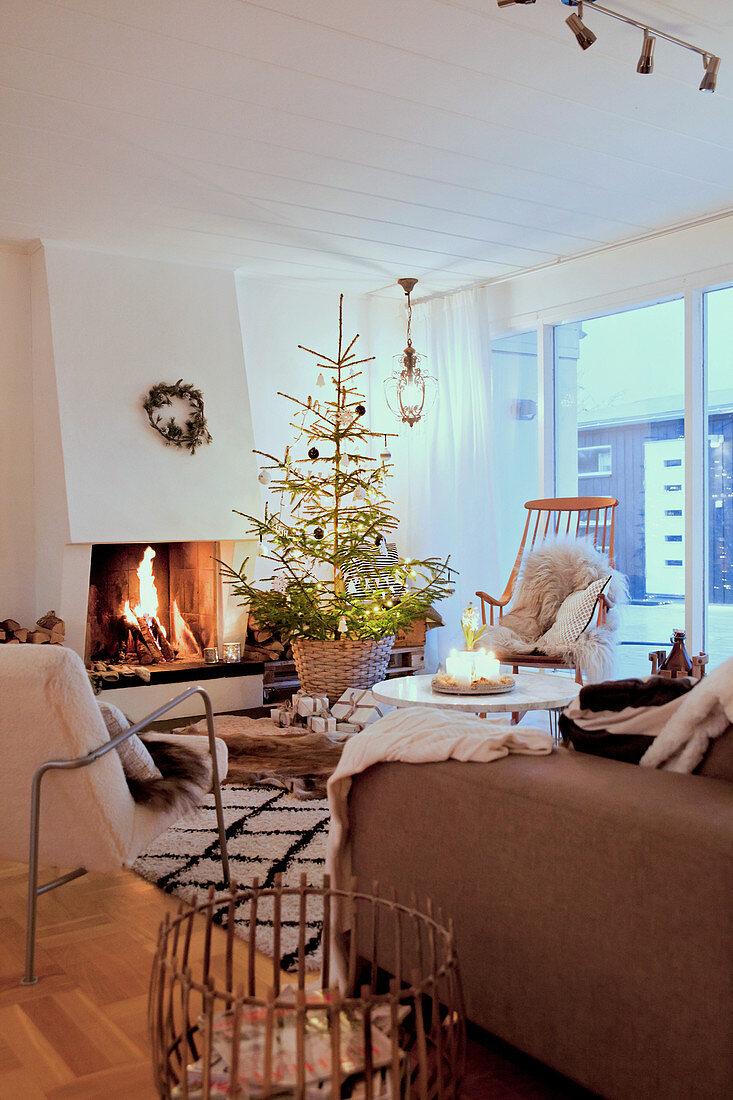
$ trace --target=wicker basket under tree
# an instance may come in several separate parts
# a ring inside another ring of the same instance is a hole
[[[332,702],[351,686],[366,689],[383,679],[396,634],[424,616],[435,602],[452,593],[448,559],[401,560],[386,540],[399,526],[384,488],[391,471],[386,434],[367,428],[365,398],[358,381],[369,358],[357,359],[354,348],[358,335],[346,346],[342,326],[343,294],[339,303],[338,351],[335,358],[303,348],[316,358],[318,374],[311,394],[304,400],[281,393],[294,407],[291,424],[295,434],[282,459],[256,450],[264,461],[259,481],[268,487],[263,520],[241,513],[250,523],[249,533],[260,540],[260,556],[272,565],[272,575],[257,588],[247,576],[246,560],[238,572],[222,563],[224,574],[259,622],[276,630],[283,641],[291,641],[301,685],[308,692],[328,695]],[[384,450],[375,458],[378,441],[384,441]]]
[[[314,639],[297,639],[293,641],[293,654],[301,687],[310,694],[318,695],[325,694],[332,700],[338,699],[349,688],[367,689],[384,679],[394,643],[394,634],[380,639],[349,639],[337,641],[322,641]]]

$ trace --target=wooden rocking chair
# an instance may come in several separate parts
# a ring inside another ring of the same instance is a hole
[[[498,608],[498,623],[503,618],[504,610],[514,595],[524,555],[548,539],[571,537],[589,539],[595,548],[607,554],[610,564],[614,566],[614,518],[618,501],[612,497],[564,497],[539,499],[526,502],[527,517],[518,553],[509,580],[501,597],[495,598],[483,591],[475,592],[481,601],[482,622],[486,624],[486,605],[489,605],[489,625],[494,626],[494,611]],[[582,674],[578,666],[557,656],[534,653],[520,655],[496,651],[495,655],[505,664],[512,664],[514,674],[522,667],[554,669],[559,668],[574,668],[576,682],[582,684]],[[602,593],[598,602],[598,625],[604,624],[610,604]]]

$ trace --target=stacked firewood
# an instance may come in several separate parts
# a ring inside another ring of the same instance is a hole
[[[65,622],[57,616],[54,610],[52,610],[37,620],[35,627],[29,629],[21,626],[19,622],[11,618],[0,621],[0,644],[56,644],[63,645],[65,637]]]
[[[289,643],[283,643],[277,633],[272,627],[262,624],[250,612],[243,655],[243,660],[261,661],[292,660],[292,649]]]

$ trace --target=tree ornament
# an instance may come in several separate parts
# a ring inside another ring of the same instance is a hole
[[[262,469],[258,477],[258,481],[263,485],[268,485],[271,479],[271,476],[268,470]]]
[[[362,501],[366,500],[366,495],[364,490],[360,485],[354,492],[354,499],[358,501]]]
[[[323,373],[319,373],[316,384],[319,387],[324,387],[326,383]]]
[[[200,445],[211,443],[212,437],[207,428],[207,423],[204,413],[203,393],[190,383],[185,383],[180,379],[174,384],[159,383],[151,388],[143,402],[143,408],[147,414],[150,425],[161,435],[167,444],[187,448],[192,455]],[[171,406],[173,397],[188,402],[190,411],[183,428],[172,416],[165,423],[159,410]]]
[[[325,534],[324,530],[320,527],[315,527],[313,534],[315,539],[319,541],[323,539]]]
[[[342,615],[339,620],[337,629],[339,634],[342,635],[346,634],[348,630],[347,624],[345,616]]]
[[[308,451],[308,457],[314,461],[318,459],[320,453],[317,447],[313,446]]]
[[[365,416],[366,411],[366,407],[362,404],[358,404],[355,411],[359,417]]]

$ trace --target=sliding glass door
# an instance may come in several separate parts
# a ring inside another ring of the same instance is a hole
[[[616,515],[616,565],[629,579],[630,604],[622,610],[617,676],[640,676],[649,673],[648,651],[669,645],[671,632],[685,623],[684,301],[675,300],[555,327],[555,478],[557,495],[612,496],[620,500]]]

